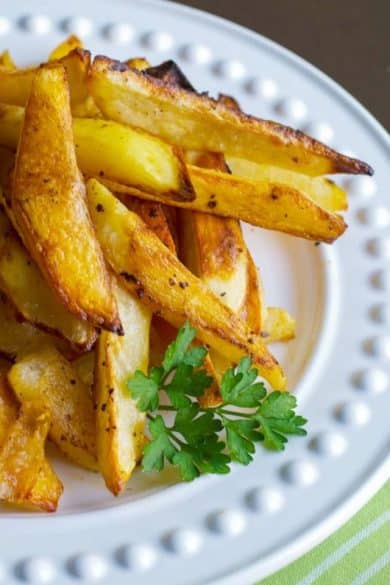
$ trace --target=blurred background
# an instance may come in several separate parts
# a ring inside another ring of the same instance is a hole
[[[390,126],[390,0],[175,0],[179,3],[198,8],[218,15],[248,27],[274,40],[293,51],[318,67],[342,85],[375,115],[374,116],[389,130]]]

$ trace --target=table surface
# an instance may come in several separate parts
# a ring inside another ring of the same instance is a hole
[[[390,0],[270,0],[266,2],[262,0],[175,0],[180,3],[198,8],[224,17],[254,30],[290,49],[318,67],[338,82],[367,107],[386,128],[390,130]]]

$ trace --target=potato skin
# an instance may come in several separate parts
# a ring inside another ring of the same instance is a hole
[[[55,64],[42,67],[34,77],[18,147],[12,193],[12,211],[25,244],[47,280],[70,312],[95,325],[120,333],[121,326],[111,288],[110,280],[99,245],[94,233],[85,199],[85,187],[77,165],[73,137],[68,88],[65,69],[60,65]]]

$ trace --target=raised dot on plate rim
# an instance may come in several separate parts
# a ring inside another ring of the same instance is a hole
[[[379,335],[366,340],[363,343],[363,347],[366,352],[374,357],[381,358],[386,360],[390,360],[390,337],[387,335]]]
[[[307,107],[305,103],[301,99],[295,98],[287,98],[279,101],[275,106],[275,110],[279,113],[287,117],[292,119],[297,122],[302,120],[306,118],[307,114]]]
[[[20,25],[21,23],[22,28],[38,35],[46,34],[51,28],[51,22],[49,18],[43,15],[27,15],[20,20]]]
[[[379,303],[370,308],[370,313],[371,319],[375,322],[379,324],[383,324],[389,326],[390,326],[390,303]]]
[[[84,37],[90,35],[92,30],[92,22],[86,17],[78,16],[80,17],[72,17],[67,19],[62,23],[62,27],[66,32],[80,36]]]
[[[103,35],[111,41],[118,44],[122,43],[126,43],[132,40],[134,36],[135,32],[132,26],[127,23],[113,23],[106,25],[103,29]]]
[[[276,98],[279,92],[277,84],[271,79],[251,78],[245,85],[245,90],[249,93],[254,95],[258,95],[262,96],[265,100],[271,100]]]
[[[235,59],[230,60],[218,61],[213,67],[214,72],[218,75],[228,78],[233,79],[240,79],[244,77],[246,73],[246,69],[243,63]]]
[[[98,581],[102,579],[107,575],[108,571],[107,563],[103,557],[97,554],[91,553],[84,553],[86,554],[81,554],[71,559],[68,565],[70,572],[77,577],[91,581]]]
[[[202,540],[198,532],[190,529],[177,529],[171,531],[162,538],[162,542],[165,548],[171,552],[184,556],[190,556],[198,552],[202,545]]]
[[[283,508],[285,501],[284,497],[280,490],[272,487],[260,486],[250,489],[244,496],[245,505],[251,510],[255,512],[261,512],[270,514],[278,511]]]
[[[357,218],[361,223],[371,227],[382,228],[387,227],[390,223],[390,210],[386,207],[382,207],[369,207],[361,209],[357,211]]]
[[[141,40],[142,44],[152,49],[163,51],[170,50],[173,46],[174,42],[173,38],[169,33],[161,31],[150,31],[142,36]]]
[[[384,291],[388,291],[390,288],[390,269],[384,269],[382,270],[378,270],[370,275],[370,281],[373,287],[379,290]]]
[[[350,194],[367,198],[373,197],[375,195],[377,188],[375,181],[372,177],[368,176],[355,176],[353,177],[349,177],[343,180],[344,187],[348,192]]]
[[[244,515],[241,511],[234,509],[227,509],[225,510],[220,510],[212,513],[207,517],[206,521],[208,528],[214,532],[231,536],[236,536],[244,531],[246,524],[246,520]]]
[[[389,379],[387,374],[382,370],[378,368],[366,368],[356,372],[352,377],[353,385],[359,390],[375,393],[380,393],[385,391],[388,387],[389,383]]]
[[[335,457],[340,456],[344,453],[347,447],[347,442],[344,436],[339,433],[332,431],[326,431],[319,433],[310,440],[309,444],[309,448],[313,451],[321,455],[326,455]]]
[[[387,260],[390,259],[390,237],[376,237],[369,240],[366,245],[366,248],[369,253],[370,254],[375,257]]]
[[[307,487],[313,485],[317,481],[319,474],[317,467],[311,461],[305,460],[296,460],[285,463],[281,468],[280,473],[281,476],[287,483],[299,485],[303,487]]]
[[[335,413],[336,419],[345,424],[351,424],[355,426],[362,426],[368,423],[371,417],[371,412],[368,406],[364,402],[356,401],[351,401],[338,405],[335,409]]]
[[[21,562],[16,569],[16,574],[21,577],[24,581],[41,585],[52,583],[57,575],[57,571],[55,566],[51,560],[45,557],[32,557]]]
[[[145,571],[151,568],[155,565],[157,558],[157,554],[154,548],[146,544],[129,544],[121,547],[117,552],[115,556],[120,565],[127,569],[131,569],[141,571]]]
[[[179,55],[184,59],[189,62],[201,64],[205,64],[210,62],[212,58],[212,54],[211,50],[207,47],[203,45],[197,45],[192,44],[182,47],[179,51]]]
[[[11,27],[9,20],[4,17],[0,17],[0,35],[8,33]]]

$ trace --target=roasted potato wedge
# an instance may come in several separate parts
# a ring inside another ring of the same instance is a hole
[[[47,280],[70,312],[96,326],[100,326],[115,332],[122,331],[115,300],[112,294],[110,280],[99,245],[96,239],[85,200],[85,187],[78,169],[73,141],[72,125],[65,69],[60,65],[43,66],[35,76],[27,106],[17,153],[12,193],[12,211],[25,244]]]
[[[122,64],[102,56],[97,56],[90,69],[89,84],[90,92],[98,106],[107,118],[142,128],[186,149],[202,151],[222,151],[228,155],[243,158],[254,162],[279,166],[314,176],[338,172],[372,174],[372,168],[364,162],[342,155],[300,132],[277,123],[245,115],[206,96],[170,86],[142,72],[126,67]]]
[[[22,106],[26,105],[34,79],[41,69],[38,66],[25,69],[18,69],[12,70],[0,68],[0,102]],[[60,58],[60,63],[66,68],[69,80],[70,90],[70,96],[72,109],[77,107],[84,103],[88,96],[86,84],[86,80],[90,64],[90,52],[77,48]]]
[[[124,206],[104,187],[98,181],[91,179],[88,183],[88,198],[92,217],[98,238],[103,248],[106,259],[116,273],[122,277],[122,283],[142,301],[158,312],[175,327],[180,327],[187,318],[197,328],[199,339],[234,361],[238,361],[242,355],[250,354],[260,372],[274,387],[283,388],[285,384],[285,379],[279,365],[257,336],[251,336],[250,331],[242,321],[229,309],[197,278],[193,275],[144,223],[139,217]],[[105,212],[97,212],[97,206],[101,206]]]
[[[240,178],[224,173],[207,169],[203,169],[190,165],[189,168],[191,180],[195,189],[196,197],[195,201],[185,202],[164,198],[107,180],[100,179],[110,190],[120,196],[122,200],[127,201],[127,195],[171,205],[184,209],[190,209],[219,216],[235,218],[257,226],[283,232],[306,239],[331,243],[343,234],[347,225],[341,216],[327,211],[318,205],[304,194],[284,184],[272,183],[266,181],[262,183]]]
[[[16,70],[16,65],[14,61],[11,56],[10,52],[7,49],[0,54],[0,68],[10,71]]]
[[[40,270],[24,248],[4,214],[0,210],[0,288],[7,296],[14,306],[17,312],[24,320],[45,330],[59,335],[67,339],[76,349],[89,350],[96,340],[97,336],[95,329],[88,323],[71,314],[59,301],[55,294],[41,274]]]
[[[18,321],[15,317],[14,311],[1,294],[0,296],[0,354],[10,359],[17,358],[35,349],[51,343],[55,344],[63,353],[67,354],[69,350],[63,341],[41,331],[35,328],[28,323]]]
[[[49,61],[53,61],[61,59],[67,55],[75,49],[83,49],[83,44],[81,40],[75,35],[70,35],[52,50],[49,56]]]
[[[287,311],[278,307],[268,307],[262,333],[265,343],[269,343],[279,341],[287,341],[295,337],[295,321]]]
[[[182,156],[178,149],[142,131],[113,122],[89,118],[73,118],[73,129],[78,165],[84,174],[102,176],[129,185],[141,188],[160,195],[181,200],[190,200],[195,197]],[[7,148],[16,148],[24,117],[24,109],[20,107],[0,104],[0,143]]]
[[[266,181],[274,183],[289,185],[291,187],[304,194],[321,207],[331,212],[346,210],[348,206],[347,195],[345,191],[335,183],[329,179],[322,177],[312,177],[299,173],[273,166],[256,164],[242,159],[234,158],[229,158],[227,162],[233,174],[245,178],[258,182],[262,182]]]
[[[2,372],[0,375],[0,449],[5,441],[9,432],[10,427],[17,419],[19,408],[19,404],[8,384],[5,374]],[[1,477],[0,479],[0,485],[1,483]]]
[[[10,504],[39,509],[43,511],[54,512],[57,508],[58,502],[63,490],[62,484],[56,475],[45,457],[44,446],[50,423],[50,414],[46,411],[39,411],[31,405],[27,404],[22,406],[16,420],[9,423],[6,435],[0,449],[0,501]]]
[[[8,373],[8,380],[16,395],[22,404],[27,402],[36,404],[38,408],[49,410],[51,418],[51,423],[49,435],[51,439],[63,453],[80,466],[93,470],[97,470],[95,416],[91,394],[89,389],[78,377],[74,367],[57,350],[49,346],[26,355],[15,363]]]
[[[92,391],[92,387],[94,382],[95,356],[95,349],[82,355],[78,357],[72,361],[72,365],[76,372],[78,377],[83,383],[86,386]]]
[[[151,315],[150,309],[144,306],[125,289],[118,284],[114,289],[125,334],[119,337],[107,332],[102,332],[97,343],[94,392],[97,421],[97,447],[99,467],[107,486],[114,495],[121,493],[125,487],[141,455],[144,444],[144,434],[145,414],[139,412],[127,386],[128,379],[138,370],[147,371],[149,354],[149,339]]]
[[[190,200],[195,197],[188,176],[184,162],[178,149],[143,131],[105,120],[76,118],[73,123],[77,158],[80,167],[85,174],[100,176],[111,178],[125,184],[137,186],[162,196],[166,195],[181,200]]]

